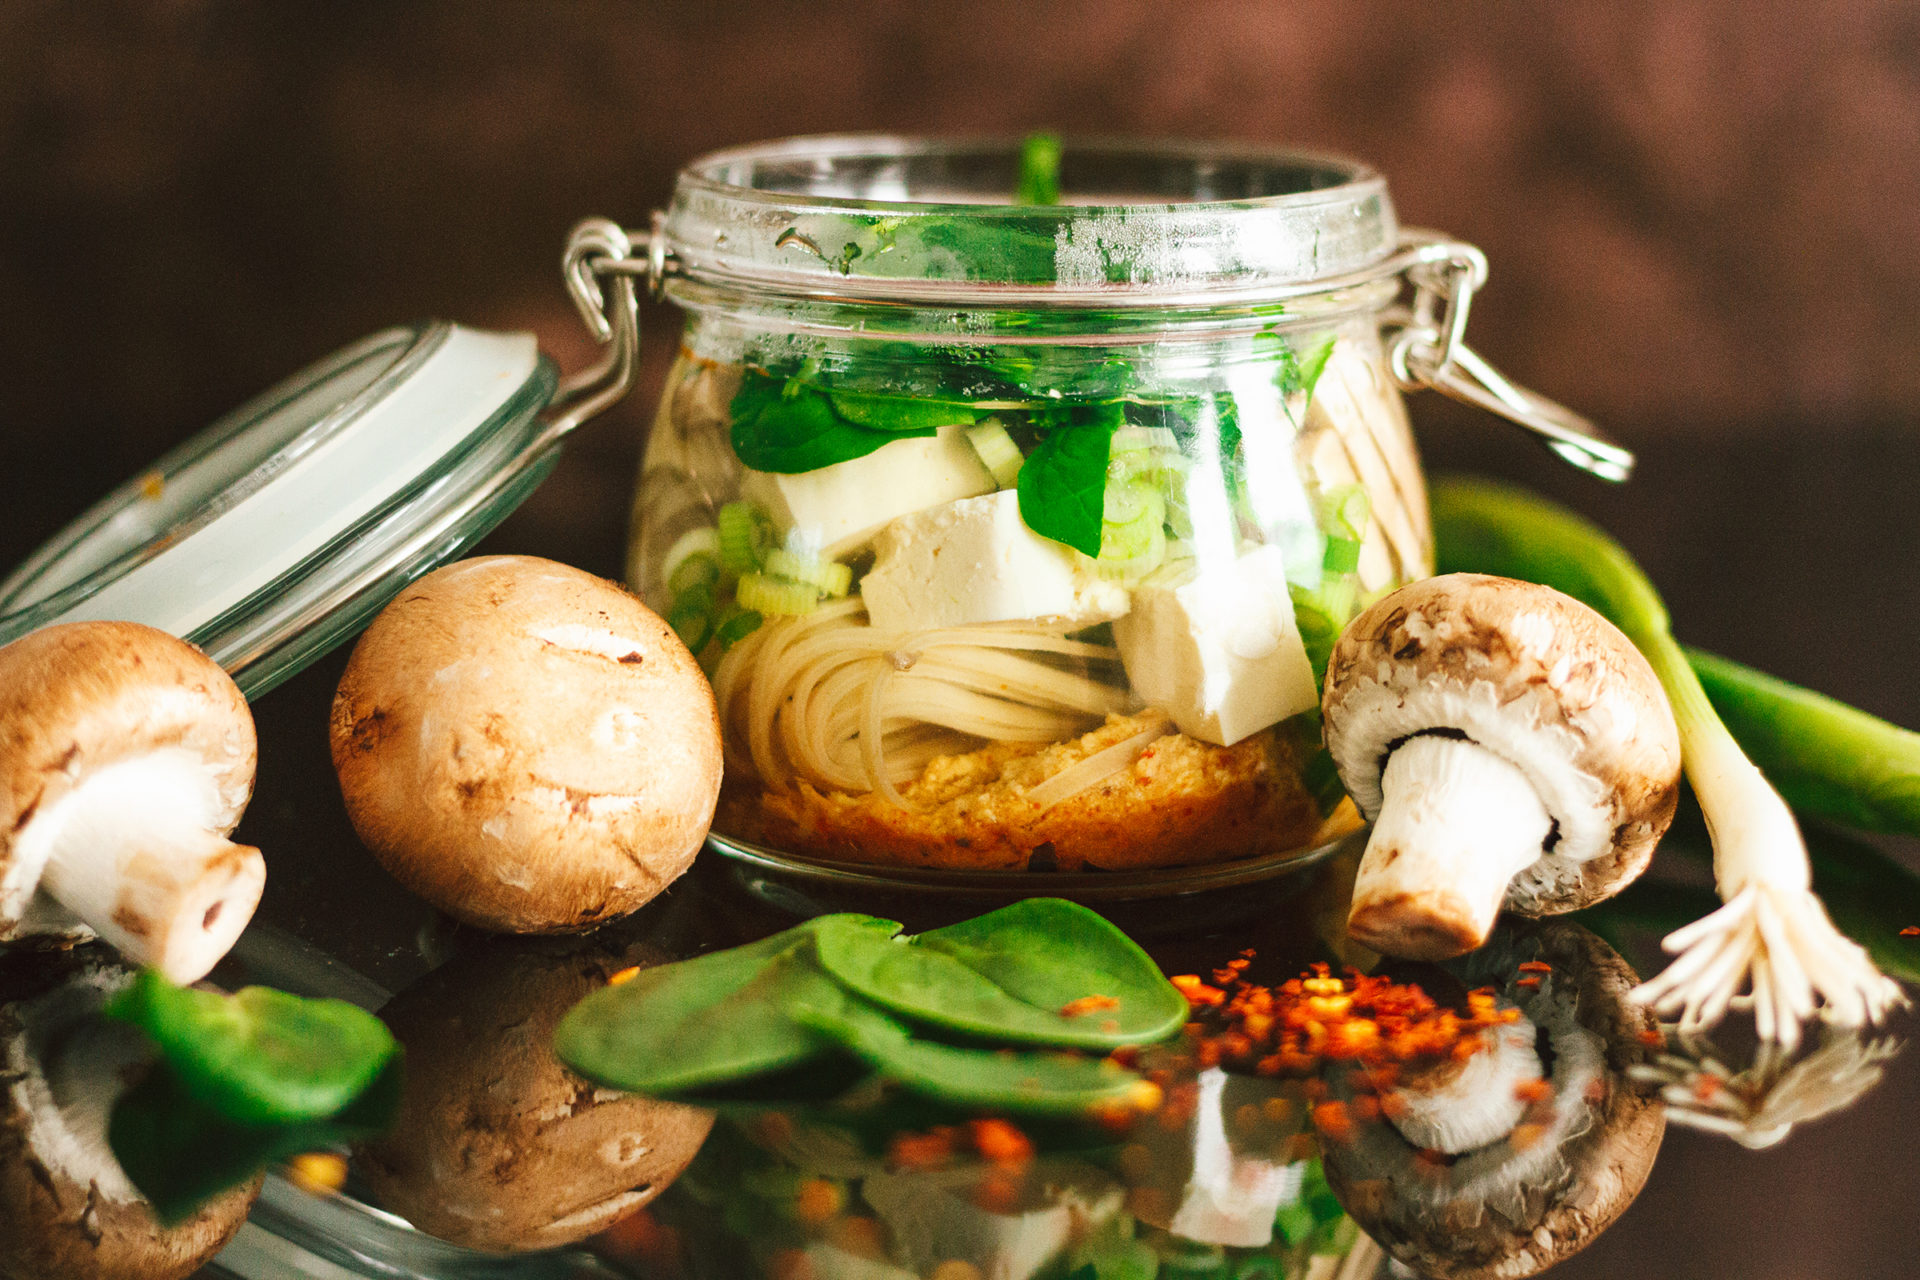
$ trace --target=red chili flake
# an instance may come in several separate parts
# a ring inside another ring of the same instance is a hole
[[[828,1243],[845,1252],[875,1261],[885,1261],[887,1257],[886,1240],[883,1228],[876,1218],[862,1215],[838,1218],[828,1225],[825,1236]]]
[[[1535,1079],[1522,1082],[1515,1087],[1514,1093],[1517,1100],[1530,1104],[1544,1101],[1552,1096],[1553,1088],[1548,1082],[1542,1079]]]
[[[797,1248],[789,1247],[776,1250],[769,1258],[766,1269],[772,1280],[814,1280],[815,1273],[811,1260],[805,1252]]]
[[[841,1184],[823,1177],[805,1179],[798,1187],[793,1207],[795,1215],[804,1225],[819,1227],[834,1218],[846,1207],[846,1193]]]
[[[619,1220],[595,1237],[595,1247],[620,1257],[635,1259],[645,1263],[653,1273],[677,1270],[681,1251],[681,1241],[678,1231],[660,1223],[644,1206]]]
[[[1022,1131],[1004,1119],[987,1118],[970,1121],[970,1130],[975,1149],[987,1160],[1000,1165],[1023,1166],[1032,1160],[1034,1153],[1033,1143]]]
[[[1716,1097],[1722,1090],[1723,1086],[1721,1081],[1715,1076],[1707,1074],[1701,1074],[1695,1081],[1692,1092],[1697,1099],[1703,1102],[1709,1101]]]
[[[1320,1103],[1313,1108],[1312,1115],[1314,1126],[1329,1140],[1343,1143],[1351,1138],[1353,1130],[1353,1120],[1345,1104],[1336,1100]]]
[[[1517,979],[1514,985],[1519,987],[1531,989],[1540,987],[1542,979],[1536,976],[1529,976]]]
[[[925,1134],[907,1133],[895,1135],[888,1147],[888,1163],[897,1168],[912,1170],[932,1168],[950,1162],[955,1152],[955,1135],[948,1131],[937,1130]]]
[[[1117,1008],[1120,1002],[1117,998],[1107,995],[1094,994],[1078,998],[1069,1002],[1059,1010],[1059,1016],[1070,1019],[1082,1016],[1089,1013]]]
[[[1666,1042],[1663,1033],[1654,1029],[1643,1029],[1637,1033],[1637,1039],[1643,1044],[1654,1048],[1664,1047]]]
[[[1214,970],[1212,974],[1214,981],[1220,985],[1225,986],[1239,980],[1251,961],[1249,957],[1243,956],[1230,961],[1225,967]]]
[[[1904,937],[1920,937],[1920,926],[1910,926],[1902,928],[1899,932],[1899,936]]]
[[[1207,985],[1197,975],[1191,974],[1170,976],[1169,981],[1188,1001],[1190,1005],[1197,1007],[1210,1007],[1223,1003],[1227,994],[1221,989]]]
[[[1228,1032],[1219,1037],[1216,1043],[1222,1055],[1230,1059],[1237,1059],[1247,1056],[1251,1051],[1253,1046],[1249,1037],[1239,1032]]]
[[[1552,972],[1552,967],[1548,962],[1534,960],[1523,962],[1517,966],[1519,972],[1538,973],[1548,973]]]
[[[783,1147],[792,1139],[794,1128],[793,1120],[786,1114],[779,1112],[766,1112],[752,1122],[754,1139],[763,1146],[779,1149]]]

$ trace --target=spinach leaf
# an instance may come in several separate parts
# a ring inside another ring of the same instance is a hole
[[[175,986],[149,968],[105,1006],[106,1015],[144,1030],[158,1045],[180,1086],[213,1113],[244,1126],[319,1120],[345,1109],[397,1056],[400,1048],[386,1028],[374,1015],[341,1000],[304,998],[254,985],[229,996]]]
[[[778,247],[812,254],[841,275],[851,275],[856,268],[864,276],[1044,283],[1055,279],[1058,219],[1042,213],[1013,217],[957,216],[928,212],[914,216],[828,215],[807,218],[784,230],[776,241]]]
[[[133,1185],[152,1202],[159,1219],[168,1225],[190,1216],[205,1200],[247,1181],[267,1166],[299,1154],[377,1137],[391,1125],[400,1098],[401,1058],[390,1057],[370,1085],[337,1114],[292,1123],[244,1124],[206,1103],[173,1067],[164,1062],[116,1102],[109,1121],[109,1146]]]
[[[1156,1041],[1176,1030],[1187,1017],[1187,1003],[1138,945],[1094,911],[1059,899],[1030,899],[961,924],[901,941],[866,930],[823,923],[816,939],[820,964],[849,989],[897,1014],[952,1031],[1012,1042],[1103,1048]]]
[[[1021,518],[1032,531],[1093,556],[1099,555],[1103,523],[1106,477],[1113,434],[1123,421],[1123,411],[1118,403],[1062,409],[1047,415],[1042,439],[1021,468],[1016,484]]]
[[[1296,359],[1295,366],[1299,389],[1310,399],[1327,364],[1335,344],[1335,335],[1327,334],[1308,353],[1304,360]]]
[[[1058,135],[1050,132],[1036,132],[1023,139],[1015,200],[1018,205],[1056,205],[1060,203],[1059,170],[1062,152],[1061,141]]]
[[[798,474],[866,455],[900,437],[934,435],[933,425],[895,430],[877,430],[851,422],[835,412],[830,394],[793,379],[785,379],[756,370],[748,370],[731,404],[730,438],[735,452],[744,465],[755,470],[785,474]]]
[[[841,989],[835,997],[797,1001],[790,1012],[797,1020],[830,1037],[885,1076],[924,1097],[955,1106],[1055,1115],[1077,1113],[1122,1098],[1139,1083],[1139,1077],[1110,1061],[1066,1052],[1046,1053],[999,1051],[963,1047],[915,1037],[906,1025],[859,996]]]
[[[929,278],[971,279],[999,283],[1045,283],[1056,279],[1057,221],[1043,214],[1014,218],[926,215],[910,220],[895,234],[894,247],[899,251],[902,273],[918,268]]]
[[[1303,394],[1310,398],[1332,352],[1336,341],[1334,333],[1326,333],[1302,356],[1294,339],[1271,325],[1257,336],[1256,344],[1270,348],[1269,355],[1276,363],[1275,383],[1283,395]]]
[[[831,407],[840,418],[857,426],[898,435],[926,435],[941,426],[972,423],[982,414],[965,404],[908,395],[836,390],[830,393]]]
[[[788,1011],[803,1001],[832,1001],[841,991],[814,961],[813,936],[821,921],[813,921],[750,945],[644,970],[626,983],[592,993],[566,1014],[555,1031],[554,1049],[566,1064],[603,1085],[651,1094],[675,1093],[722,1084],[791,1067],[831,1051],[832,1043],[790,1017]],[[885,938],[899,931],[899,924],[862,915],[824,918]]]

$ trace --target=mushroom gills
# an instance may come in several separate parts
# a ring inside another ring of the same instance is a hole
[[[1396,1095],[1399,1105],[1389,1123],[1414,1147],[1458,1156],[1508,1137],[1524,1117],[1530,1104],[1520,1096],[1522,1085],[1545,1078],[1543,1064],[1535,1046],[1538,1031],[1525,1018],[1483,1032],[1487,1045],[1466,1059],[1449,1059],[1422,1076],[1404,1076]]]
[[[1412,959],[1439,960],[1459,955],[1481,944],[1492,930],[1513,877],[1540,858],[1554,823],[1527,776],[1509,761],[1467,738],[1429,733],[1410,738],[1392,751],[1382,772],[1382,804],[1356,878],[1348,931],[1361,943],[1384,953]]]
[[[196,753],[169,747],[102,766],[28,822],[15,841],[18,861],[42,868],[40,890],[135,962],[153,965],[173,982],[199,981],[230,948],[252,915],[264,885],[265,865],[257,849],[228,842],[217,829],[222,806],[218,779]]]

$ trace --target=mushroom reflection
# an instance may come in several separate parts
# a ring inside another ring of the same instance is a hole
[[[217,1196],[178,1224],[162,1226],[148,1201],[131,1185],[108,1146],[108,1121],[114,1105],[152,1056],[140,1032],[98,1016],[106,999],[132,979],[133,973],[96,945],[69,952],[19,952],[0,958],[0,1199],[0,1273],[15,1280],[171,1280],[193,1273],[239,1229],[261,1185],[258,1178]]]
[[[1345,1208],[1392,1256],[1429,1276],[1452,1280],[1495,1275],[1511,1280],[1540,1272],[1582,1248],[1622,1214],[1646,1181],[1664,1131],[1663,1108],[1637,1090],[1628,1072],[1646,1053],[1654,1021],[1626,998],[1638,978],[1616,952],[1570,921],[1508,922],[1480,949],[1420,979],[1437,993],[1445,984],[1493,990],[1496,1003],[1518,1015],[1480,1029],[1478,1050],[1389,1077],[1332,1068],[1326,1081],[1336,1096],[1380,1117],[1324,1142],[1326,1177]]]
[[[629,967],[660,962],[660,953],[608,942],[575,940],[505,940],[453,960],[395,997],[381,1012],[408,1055],[405,1087],[396,1121],[387,1135],[357,1152],[357,1167],[380,1202],[428,1233],[467,1247],[504,1252],[547,1248],[582,1240],[655,1198],[696,1156],[713,1122],[709,1112],[595,1087],[569,1072],[551,1053],[552,1027],[573,1004]]]

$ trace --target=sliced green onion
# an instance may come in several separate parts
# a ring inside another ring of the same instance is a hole
[[[1015,485],[1025,457],[1000,422],[990,418],[965,429],[968,439],[983,464],[1001,488],[1010,488]]]
[[[699,584],[676,595],[667,613],[666,622],[692,653],[698,654],[711,637],[715,606],[715,598],[711,585]]]
[[[763,566],[766,574],[779,579],[812,587],[819,593],[832,597],[844,596],[851,586],[851,569],[846,564],[777,547],[766,554]]]
[[[773,539],[772,522],[761,508],[751,502],[736,501],[724,504],[717,513],[717,549],[720,566],[729,574],[741,575],[759,570]]]
[[[1352,574],[1357,568],[1363,543],[1356,539],[1335,537],[1329,539],[1323,557],[1323,569],[1329,574]]]
[[[1103,498],[1103,519],[1109,525],[1130,525],[1151,520],[1156,523],[1163,523],[1166,515],[1166,499],[1157,489],[1146,485],[1108,483]]]
[[[806,584],[781,580],[756,572],[742,575],[737,590],[737,601],[742,608],[769,615],[802,616],[813,612],[819,607],[819,588]]]
[[[716,627],[715,636],[723,652],[745,638],[762,625],[764,618],[762,613],[735,605],[724,614]]]
[[[718,535],[714,527],[702,525],[686,530],[669,548],[661,563],[661,578],[668,583],[668,591],[677,594],[690,579],[684,579],[676,586],[676,579],[680,577],[682,568],[691,561],[703,558],[711,562],[716,575],[718,570]]]
[[[1153,450],[1167,451],[1178,453],[1178,439],[1171,429],[1163,427],[1149,427],[1129,425],[1115,429],[1110,448],[1110,456],[1117,457],[1123,454]]]
[[[1370,518],[1370,499],[1364,487],[1357,483],[1334,488],[1325,495],[1322,503],[1323,523],[1331,535],[1358,542],[1363,541]]]
[[[696,587],[712,587],[718,582],[720,575],[720,566],[716,555],[702,552],[683,558],[669,576],[667,582],[669,593],[678,596]]]

